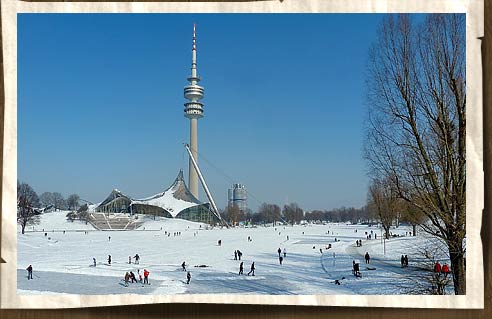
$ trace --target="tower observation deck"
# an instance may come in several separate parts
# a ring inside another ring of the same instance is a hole
[[[189,101],[184,104],[184,116],[190,120],[190,149],[195,159],[198,160],[198,156],[197,151],[198,151],[197,132],[197,120],[203,117],[203,105],[200,101],[204,96],[204,88],[197,84],[201,79],[197,76],[196,49],[196,24],[194,24],[193,29],[192,61],[191,72],[191,76],[187,79],[190,84],[184,87],[184,97]],[[197,198],[199,198],[198,193],[198,175],[190,159],[189,164],[189,188],[191,193]]]

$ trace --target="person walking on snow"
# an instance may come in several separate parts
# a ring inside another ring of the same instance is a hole
[[[404,255],[401,255],[401,260],[400,258],[401,263],[401,267],[404,267],[405,263],[405,260]]]
[[[139,277],[139,281],[142,285],[142,275],[140,273],[139,269],[137,269],[137,273]]]
[[[286,248],[284,248],[283,251],[284,259],[286,256]]]
[[[187,284],[189,284],[191,279],[191,275],[189,271],[187,273]]]
[[[279,257],[280,257],[282,250],[281,252],[281,248],[278,248],[277,252],[278,252]]]
[[[404,257],[404,263],[405,267],[408,267],[408,257],[406,254]]]
[[[184,260],[182,264],[181,263],[182,268],[182,271],[186,271],[186,265]]]
[[[242,252],[238,250],[237,249],[238,259],[241,260],[242,254]]]
[[[111,255],[108,255],[108,264],[111,265]]]
[[[135,264],[139,264],[140,257],[137,253],[134,257],[135,259]]]
[[[255,270],[255,264],[254,261],[251,265],[250,271],[247,275],[249,276],[252,272],[252,276],[255,276],[254,272]]]
[[[239,275],[242,275],[243,273],[243,262],[241,262],[239,268]]]
[[[281,257],[280,255],[279,260],[280,265],[282,265],[283,259],[282,255]]]
[[[33,269],[32,265],[29,265],[26,269],[28,272],[28,280],[33,279]]]
[[[93,258],[93,266],[96,267],[96,258]]]
[[[131,256],[129,256],[128,261],[129,264],[131,264]]]
[[[237,260],[238,254],[236,249],[234,252],[234,260]]]
[[[148,270],[144,269],[144,284],[149,284],[148,278],[149,274],[150,274]]]
[[[368,265],[370,262],[370,257],[368,253],[369,252],[366,252],[365,257],[365,261]]]

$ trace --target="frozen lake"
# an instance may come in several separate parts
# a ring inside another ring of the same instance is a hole
[[[426,239],[422,237],[404,236],[411,228],[402,226],[391,231],[402,236],[387,240],[385,246],[380,240],[380,229],[375,226],[339,224],[245,228],[223,228],[205,229],[205,225],[181,220],[163,219],[155,221],[148,219],[138,231],[93,231],[91,226],[77,221],[73,223],[65,221],[66,211],[43,214],[40,224],[35,226],[35,230],[45,229],[47,236],[42,232],[29,232],[24,235],[18,233],[18,293],[23,294],[127,294],[263,294],[286,295],[363,294],[405,294],[409,275],[423,271],[411,264],[416,254],[415,249]],[[138,270],[148,269],[150,285],[134,284],[124,287],[122,280],[127,271],[133,271],[136,275]],[[353,259],[360,262],[362,278],[355,278],[351,272]],[[186,273],[180,267],[185,260],[192,277],[190,285],[186,285]],[[409,268],[400,268],[400,258],[401,254],[410,256]],[[35,271],[33,280],[27,280],[27,267],[31,263]],[[140,264],[128,263],[128,257],[137,254],[141,257]],[[277,249],[286,250],[286,256],[280,266]],[[365,234],[372,231],[378,235],[377,240],[367,240]],[[247,276],[252,262],[256,262],[255,276]],[[243,253],[241,261],[234,259],[234,250],[239,250]],[[244,275],[238,275],[240,261],[244,262]],[[370,264],[365,264],[364,255],[368,251],[371,257]],[[356,247],[355,242],[362,238],[362,247]],[[112,258],[111,266],[106,262],[109,254]],[[93,266],[93,258],[97,259],[97,266]],[[335,280],[339,280],[341,284],[336,286]],[[182,232],[175,237],[174,232]]]

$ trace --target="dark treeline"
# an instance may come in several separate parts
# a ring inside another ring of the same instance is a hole
[[[353,223],[366,222],[371,222],[375,219],[371,217],[369,210],[365,206],[361,208],[347,207],[336,208],[331,210],[314,210],[310,212],[305,211],[295,203],[284,205],[283,209],[279,205],[267,203],[263,203],[258,209],[256,213],[249,212],[242,212],[234,207],[229,207],[224,210],[222,214],[223,218],[232,224],[236,224],[240,222],[248,221],[254,224],[258,224],[271,223],[280,221],[286,223],[293,224],[297,224],[304,220],[310,222],[324,221],[329,222],[349,222]]]
[[[307,221],[316,221],[339,222],[349,222],[353,223],[366,222],[370,222],[373,220],[366,206],[359,208],[349,207],[345,207],[337,208],[330,210],[315,210],[311,212],[306,212],[304,218]]]

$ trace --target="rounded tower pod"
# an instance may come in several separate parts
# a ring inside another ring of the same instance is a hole
[[[184,87],[184,97],[189,101],[184,104],[184,116],[190,120],[190,148],[196,160],[198,158],[198,154],[197,120],[203,116],[203,105],[200,101],[204,96],[204,88],[197,84],[201,79],[197,76],[196,49],[196,24],[194,24],[193,29],[192,61],[191,76],[187,79],[190,84]],[[189,164],[189,188],[191,193],[198,199],[198,175],[190,159]]]

